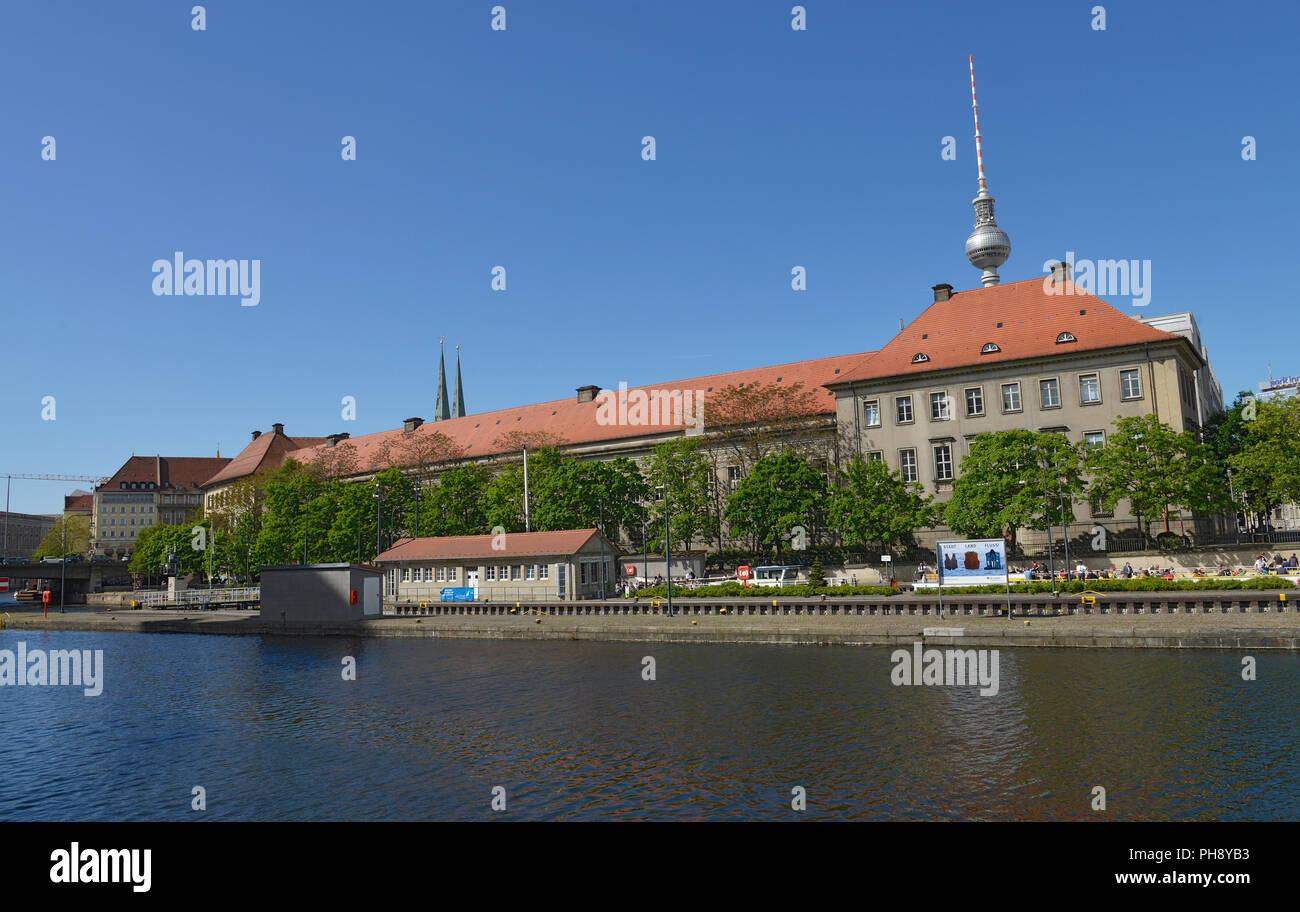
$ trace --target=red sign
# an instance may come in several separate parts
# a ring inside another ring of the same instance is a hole
[[[9,587],[9,578],[0,578],[0,592],[7,592]]]
[[[636,570],[635,565],[631,564],[627,564],[625,567],[625,571],[627,576],[634,576]]]
[[[738,580],[747,580],[751,578],[751,568],[748,566],[739,566],[737,569],[737,576]]]

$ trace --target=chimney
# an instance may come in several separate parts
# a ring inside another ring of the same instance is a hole
[[[341,441],[350,437],[350,433],[336,433],[327,437],[329,447],[334,447]]]
[[[404,420],[404,431],[409,432],[416,430],[424,423],[422,418],[418,417],[412,417]]]
[[[253,430],[252,433],[252,440],[255,441],[261,436],[262,432],[259,430]]]
[[[934,295],[934,303],[940,303],[948,301],[952,297],[953,286],[949,284],[943,283],[931,287]]]
[[[283,423],[274,423],[272,426],[273,433],[279,435],[284,436],[284,427]]]
[[[577,388],[577,403],[592,402],[601,389],[598,385],[588,385]]]
[[[1070,278],[1070,263],[1063,261],[1059,261],[1052,266],[1052,285],[1060,285]]]

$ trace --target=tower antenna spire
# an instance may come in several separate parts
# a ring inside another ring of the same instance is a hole
[[[994,214],[995,199],[988,191],[982,156],[982,141],[979,125],[973,61],[973,55],[969,55],[972,100],[975,128],[975,139],[978,169],[979,191],[973,202],[976,218],[974,229],[966,241],[965,250],[969,263],[983,271],[981,282],[985,287],[999,284],[998,267],[1005,263],[1010,253],[1009,237],[997,225]]]
[[[976,147],[980,196],[987,196],[987,184],[983,165],[981,137],[979,126],[975,79],[973,65],[973,55],[969,56],[972,101],[975,131],[974,135]]]

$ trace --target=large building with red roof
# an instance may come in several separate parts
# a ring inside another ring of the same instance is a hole
[[[201,486],[232,461],[226,458],[133,456],[107,480],[94,489],[90,537],[92,553],[117,558],[128,556],[133,550],[136,538],[142,530],[156,524],[176,524],[186,521],[203,502]]]

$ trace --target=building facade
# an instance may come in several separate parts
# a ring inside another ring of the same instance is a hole
[[[91,553],[119,559],[131,556],[138,533],[155,524],[179,524],[189,520],[202,509],[203,495],[200,486],[229,463],[230,459],[185,457],[133,456],[105,482],[95,488],[90,533]]]
[[[612,596],[617,582],[619,555],[616,547],[595,529],[542,532],[507,533],[490,535],[403,539],[377,557],[375,563],[384,568],[384,595],[387,600],[413,603],[442,601],[443,589],[467,590],[460,595],[480,601],[548,601],[600,598],[603,593]]]

